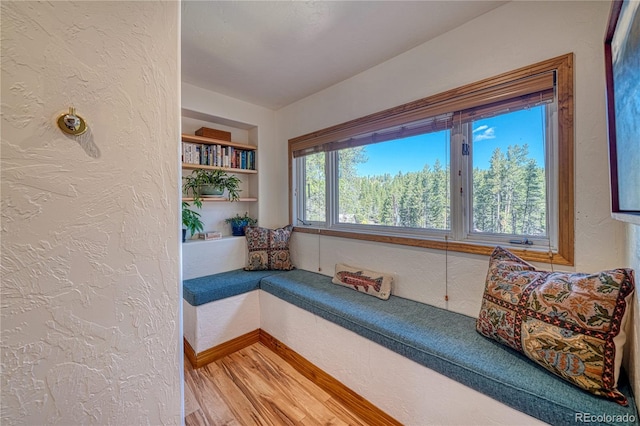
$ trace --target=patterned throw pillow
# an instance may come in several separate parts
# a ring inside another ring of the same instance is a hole
[[[392,275],[382,273],[359,268],[352,267],[338,262],[335,267],[335,272],[332,283],[352,288],[360,292],[372,295],[381,299],[386,300],[390,297],[393,279]]]
[[[625,327],[628,317],[628,309],[634,289],[633,271],[629,269],[615,269],[592,274],[538,271],[531,265],[504,249],[497,247],[491,256],[481,310],[477,322],[477,331],[484,335],[523,353],[532,360],[564,379],[594,394],[610,398],[623,405],[627,405],[627,399],[616,389],[626,336]]]
[[[289,247],[289,243],[292,230],[292,226],[291,225],[273,230],[260,227],[246,227],[245,232],[248,249],[248,265],[243,269],[248,270],[292,270],[294,267],[291,262]]]

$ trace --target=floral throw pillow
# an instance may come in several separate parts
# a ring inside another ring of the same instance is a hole
[[[369,294],[386,301],[390,297],[393,279],[392,275],[349,266],[338,262],[335,267],[335,273],[332,279],[332,283],[352,288],[363,293]]]
[[[290,225],[285,227],[276,229],[270,229],[259,227],[246,227],[245,232],[248,250],[248,263],[244,270],[293,270],[289,248],[289,243],[292,230]]]
[[[491,256],[482,305],[476,325],[478,332],[523,353],[532,360],[564,379],[594,394],[610,398],[623,405],[627,405],[627,399],[616,389],[626,336],[625,327],[629,314],[628,309],[634,289],[634,278],[632,269],[614,269],[591,274],[539,271],[531,265],[504,249],[497,247]]]

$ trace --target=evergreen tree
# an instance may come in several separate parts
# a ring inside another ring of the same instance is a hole
[[[358,147],[339,151],[339,222],[447,230],[451,227],[450,208],[450,167],[436,160],[432,167],[427,164],[419,172],[358,176],[357,165],[366,161],[366,147]],[[509,145],[505,153],[498,147],[493,151],[487,170],[476,167],[473,171],[473,232],[478,232],[541,236],[546,235],[546,189],[544,168],[537,165],[534,159],[529,158],[528,145]],[[307,220],[325,221],[325,201],[324,152],[306,156],[306,174]]]
[[[325,222],[325,204],[326,200],[325,193],[325,154],[321,152],[304,157],[306,178],[306,186],[304,189],[306,197],[306,214],[305,219],[309,221],[316,221]]]

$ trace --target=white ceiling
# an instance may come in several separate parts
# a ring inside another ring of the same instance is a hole
[[[182,1],[182,80],[187,83],[272,109],[278,109],[366,70],[465,23],[507,2],[505,1],[449,1],[186,1]]]

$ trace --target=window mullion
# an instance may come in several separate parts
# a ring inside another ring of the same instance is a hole
[[[461,234],[461,239],[466,239],[473,228],[473,213],[472,209],[473,203],[473,154],[473,123],[469,122],[463,125],[464,142],[467,144],[465,156],[461,154],[460,163],[461,161],[461,184],[463,191],[461,198],[462,209],[461,216],[462,223]]]
[[[550,247],[557,249],[558,245],[558,213],[559,209],[558,196],[558,172],[559,168],[558,161],[557,125],[557,105],[555,102],[545,107],[546,120],[545,137],[546,149],[545,157],[546,165],[546,174],[545,178],[546,182],[547,210],[547,236]]]
[[[297,221],[299,218],[303,223],[307,221],[306,212],[305,208],[307,204],[307,196],[305,183],[306,181],[306,157],[302,157],[300,160],[296,162],[296,171],[294,192],[297,196],[293,198],[297,203],[294,210],[298,213],[295,219]]]
[[[464,222],[463,218],[464,206],[464,197],[466,190],[463,184],[463,177],[465,173],[463,165],[462,146],[461,136],[465,136],[462,130],[464,126],[455,123],[450,131],[450,151],[451,155],[450,166],[450,182],[451,196],[450,203],[451,213],[450,217],[451,225],[451,238],[456,241],[460,241],[464,235]]]
[[[331,227],[338,223],[339,207],[339,200],[338,196],[339,192],[338,187],[339,182],[338,175],[338,166],[337,162],[338,156],[336,151],[330,151],[325,153],[325,173],[326,179],[325,183],[326,187],[326,226]]]

